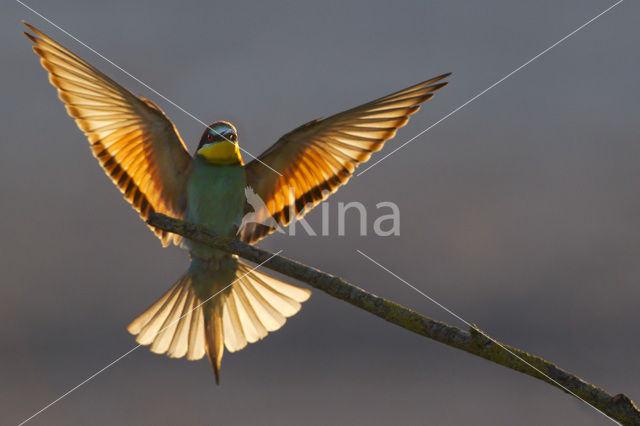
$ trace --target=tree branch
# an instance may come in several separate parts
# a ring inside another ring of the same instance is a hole
[[[263,266],[303,282],[401,327],[444,344],[464,351],[543,381],[564,391],[564,387],[594,407],[625,425],[640,425],[640,412],[631,400],[624,394],[613,395],[539,357],[499,342],[489,337],[479,329],[471,328],[467,331],[424,316],[398,304],[372,294],[337,277],[285,257],[280,256],[239,241],[217,236],[206,228],[187,222],[171,218],[161,214],[152,213],[147,222],[155,227],[239,256],[258,264],[265,262]]]

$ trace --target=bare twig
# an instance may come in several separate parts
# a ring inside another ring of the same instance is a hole
[[[303,282],[401,327],[444,344],[464,351],[546,382],[555,387],[561,389],[554,381],[558,383],[594,407],[625,425],[640,425],[640,412],[631,400],[624,394],[613,395],[597,387],[537,356],[487,338],[485,333],[473,328],[467,331],[424,316],[398,304],[372,294],[337,277],[285,257],[280,256],[239,241],[220,237],[203,227],[155,213],[150,215],[148,223],[153,226],[182,236],[239,256],[255,263],[264,263],[263,266]],[[535,368],[530,367],[508,351],[520,357]],[[500,345],[509,350],[504,350]]]

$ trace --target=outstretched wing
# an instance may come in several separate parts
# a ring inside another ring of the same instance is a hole
[[[87,137],[94,155],[106,172],[124,195],[125,199],[138,211],[142,219],[146,220],[151,212],[159,212],[174,217],[183,218],[185,207],[185,187],[191,166],[191,158],[175,127],[159,108],[146,99],[137,97],[101,72],[35,28],[25,23],[36,35],[25,34],[34,44],[33,49],[41,58],[42,65],[49,73],[50,81],[58,90],[59,97],[65,104],[67,111]],[[172,239],[177,244],[180,236],[151,228],[166,247]]]
[[[448,73],[325,119],[312,121],[288,133],[282,137],[256,160],[251,161],[246,167],[247,182],[264,201],[267,209],[258,213],[256,222],[245,225],[240,234],[240,239],[247,242],[256,242],[276,229],[262,225],[270,215],[281,226],[287,225],[293,219],[291,213],[301,217],[347,182],[358,165],[368,160],[373,152],[380,150],[385,142],[393,137],[398,129],[407,123],[410,115],[419,110],[420,104],[430,99],[434,92],[448,84],[440,81],[448,77]]]

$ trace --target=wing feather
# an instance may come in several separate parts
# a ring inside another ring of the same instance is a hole
[[[257,221],[245,225],[240,234],[240,239],[253,244],[276,229],[262,225],[270,216],[282,227],[294,220],[292,216],[301,217],[348,181],[359,164],[367,161],[373,152],[380,150],[386,141],[394,137],[397,130],[408,122],[409,116],[419,110],[421,104],[433,97],[432,93],[448,84],[442,81],[451,74],[445,74],[325,119],[312,121],[288,133],[282,137],[256,160],[252,161],[246,165],[247,183],[264,201],[267,210],[257,212]],[[252,207],[247,205],[245,210],[250,211]],[[271,169],[278,171],[282,176],[275,173]]]
[[[66,110],[89,140],[92,152],[108,175],[142,218],[146,220],[151,212],[159,212],[174,217],[182,218],[185,210],[185,187],[191,168],[191,158],[176,129],[160,108],[144,98],[136,96],[95,68],[35,28],[25,23],[35,35],[24,33],[34,44],[33,49],[41,58],[41,64],[49,73],[50,82],[57,88],[59,97],[65,104]],[[166,247],[172,239],[177,245],[181,237],[151,228]]]

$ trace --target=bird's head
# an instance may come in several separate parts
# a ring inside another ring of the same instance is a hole
[[[243,164],[238,145],[236,128],[230,123],[223,121],[219,121],[212,124],[206,128],[200,140],[196,154],[205,159],[212,164],[221,165]]]

